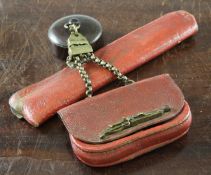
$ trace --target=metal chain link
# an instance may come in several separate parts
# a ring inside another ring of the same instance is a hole
[[[134,83],[134,81],[130,79],[126,76],[121,73],[116,67],[109,63],[97,57],[96,57],[92,52],[90,57],[92,62],[96,63],[98,65],[103,67],[104,68],[105,68],[111,72],[116,76],[118,80],[122,81],[125,85],[129,84]]]
[[[82,64],[83,64],[83,63],[80,58],[81,57],[78,56],[74,57],[71,58],[69,56],[66,61],[66,63],[69,67],[74,68],[76,68],[80,74],[80,75],[83,80],[85,84],[86,90],[86,96],[91,97],[92,95],[92,88],[91,81],[88,74],[85,70]]]
[[[68,40],[68,51],[69,55],[67,58],[66,63],[69,67],[77,69],[79,71],[80,75],[83,80],[85,84],[86,90],[86,96],[91,97],[93,92],[91,80],[90,80],[89,76],[84,68],[83,64],[85,63],[92,62],[108,70],[114,74],[117,78],[117,79],[122,81],[125,84],[129,84],[135,82],[126,76],[121,73],[116,67],[109,63],[99,58],[94,55],[92,47],[84,36],[78,32],[79,27],[80,29],[80,25],[79,23],[75,23],[70,21],[70,22],[64,25],[65,28],[69,29],[70,33],[71,31],[70,38]]]
[[[68,57],[66,62],[68,66],[72,68],[76,68],[79,72],[85,84],[86,90],[86,95],[89,97],[91,97],[93,92],[91,81],[88,75],[83,66],[84,63],[91,62],[95,63],[100,66],[108,70],[114,74],[117,78],[118,80],[122,81],[125,85],[128,84],[135,82],[126,76],[121,73],[116,67],[105,61],[97,57],[92,53],[87,53],[79,56],[71,57],[73,58]]]

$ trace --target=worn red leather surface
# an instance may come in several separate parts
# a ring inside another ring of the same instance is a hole
[[[184,11],[178,11],[169,13],[140,28],[128,34],[97,51],[95,54],[99,57],[108,61],[118,68],[119,68],[122,73],[126,73],[149,61],[197,32],[198,27],[194,17],[190,14]],[[11,108],[24,117],[28,122],[34,126],[38,126],[48,119],[60,109],[69,105],[81,99],[85,94],[85,86],[77,70],[71,69],[67,67],[51,76],[37,83],[27,87],[13,94],[9,101]],[[114,78],[110,72],[93,64],[89,64],[85,66],[85,68],[89,74],[91,79],[94,91],[95,91],[106,84],[112,81]]]
[[[76,138],[85,142],[92,143],[102,143],[121,138],[134,132],[152,125],[160,123],[170,119],[179,114],[183,107],[184,103],[184,97],[182,93],[171,77],[167,74],[161,75],[146,79],[126,86],[118,88],[96,96],[91,98],[88,98],[79,102],[73,104],[58,111],[61,118],[69,133]],[[101,133],[110,125],[112,125],[120,121],[124,118],[135,115],[141,112],[149,112],[154,110],[163,108],[165,106],[169,106],[171,110],[165,114],[159,117],[143,123],[139,124],[135,126],[114,134],[112,134],[104,139],[100,138]]]
[[[190,109],[187,103],[185,103],[184,107],[180,114],[179,114],[174,118],[164,123],[148,129],[139,131],[133,134],[111,142],[103,144],[91,144],[83,142],[77,139],[70,135],[70,138],[73,150],[76,155],[81,161],[90,166],[101,167],[109,166],[130,160],[136,157],[158,148],[170,143],[178,139],[188,132],[192,119]]]

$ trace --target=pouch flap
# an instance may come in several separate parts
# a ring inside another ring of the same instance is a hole
[[[179,114],[183,107],[184,103],[184,97],[181,91],[168,74],[165,74],[147,79],[122,87],[104,93],[81,101],[64,108],[58,112],[69,133],[76,138],[88,143],[103,143],[118,139],[150,126],[169,120]]]

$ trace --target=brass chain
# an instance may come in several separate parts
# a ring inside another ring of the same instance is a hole
[[[78,32],[78,28],[81,26],[75,26],[75,24],[68,23],[68,24],[69,25],[65,24],[66,29],[68,25],[68,27],[71,33],[69,38],[68,41],[68,51],[69,55],[67,58],[66,63],[69,67],[77,69],[79,71],[80,75],[83,80],[85,84],[86,90],[86,94],[89,98],[90,97],[92,96],[93,92],[92,84],[88,74],[84,68],[83,64],[90,62],[92,62],[108,70],[114,74],[117,78],[117,79],[121,81],[125,84],[129,84],[135,82],[126,76],[121,73],[116,67],[109,63],[95,56],[94,54],[91,46],[83,35]]]

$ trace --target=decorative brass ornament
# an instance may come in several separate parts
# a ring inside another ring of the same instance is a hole
[[[171,111],[170,107],[168,106],[164,106],[163,108],[159,109],[144,113],[142,112],[128,117],[124,117],[121,121],[108,126],[102,133],[100,136],[101,139],[104,139],[109,136],[113,134],[115,134],[123,131],[129,128],[133,127],[151,120],[156,118],[160,117],[166,113]]]

